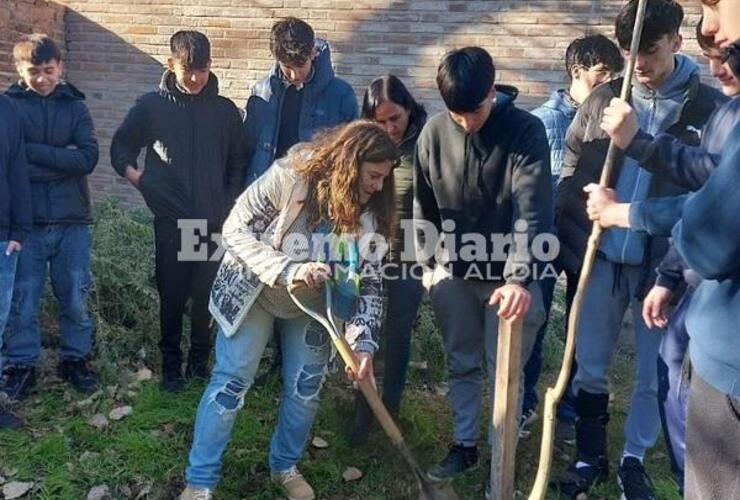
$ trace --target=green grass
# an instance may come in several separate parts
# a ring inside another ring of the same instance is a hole
[[[35,482],[30,498],[82,500],[93,486],[108,484],[113,499],[135,498],[142,489],[149,488],[148,498],[163,499],[176,497],[182,487],[194,416],[204,385],[193,383],[176,397],[162,392],[155,380],[133,384],[131,373],[144,365],[156,369],[157,300],[151,276],[152,256],[152,230],[146,215],[125,213],[114,204],[104,204],[96,213],[94,270],[97,281],[91,302],[98,325],[96,363],[104,378],[105,392],[87,401],[52,377],[54,361],[48,361],[38,391],[18,409],[28,422],[23,431],[0,431],[0,474],[10,480]],[[300,467],[322,499],[414,499],[419,497],[406,466],[381,432],[375,428],[367,445],[354,449],[347,445],[342,435],[352,407],[353,394],[340,369],[332,374],[326,386],[314,432],[330,443],[328,450],[309,449]],[[428,304],[424,302],[413,340],[413,360],[427,362],[428,369],[412,369],[399,424],[423,467],[443,457],[451,437],[451,416],[447,399],[437,393],[445,378],[443,349]],[[278,498],[278,491],[270,485],[266,462],[270,437],[276,421],[281,384],[278,378],[268,378],[265,386],[250,392],[235,425],[232,442],[224,458],[223,479],[216,498],[262,500]],[[631,349],[621,346],[613,370],[615,396],[610,427],[610,458],[615,464],[621,452],[624,422],[633,374]],[[563,290],[558,290],[545,348],[545,372],[542,385],[553,383],[562,355]],[[539,452],[539,429],[528,439],[519,442],[517,490],[528,492],[535,474]],[[661,439],[648,458],[648,467],[661,499],[678,499]],[[481,499],[489,463],[454,483],[462,499]],[[100,431],[87,424],[91,416],[124,404],[133,406],[134,414]],[[48,333],[49,360],[53,359],[54,334],[53,305],[46,304],[44,326]],[[614,472],[607,483],[592,494],[591,498],[619,498]],[[341,473],[349,466],[357,467],[366,475],[359,481],[345,484]],[[566,465],[574,450],[556,455],[556,472]]]

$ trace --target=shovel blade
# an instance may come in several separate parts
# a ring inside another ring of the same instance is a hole
[[[420,490],[419,500],[459,500],[459,498],[449,482],[445,483],[432,483],[425,478],[419,478],[417,475],[417,480]]]

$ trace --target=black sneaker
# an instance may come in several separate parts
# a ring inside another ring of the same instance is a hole
[[[634,457],[625,457],[618,471],[618,481],[623,493],[622,500],[656,500],[656,497],[653,484],[640,460]]]
[[[555,432],[555,441],[558,443],[570,446],[574,446],[576,442],[576,433],[575,422],[558,419],[556,423]]]
[[[161,385],[164,391],[171,393],[176,393],[180,391],[184,388],[186,382],[179,370],[164,370],[162,376]]]
[[[537,415],[534,409],[525,409],[520,417],[519,426],[519,438],[524,439],[528,438],[531,434],[531,426],[537,418]]]
[[[427,471],[427,477],[434,482],[444,482],[449,481],[459,476],[465,472],[476,470],[480,464],[478,450],[476,446],[470,447],[465,447],[460,444],[455,444],[451,446],[447,455],[442,461]]]
[[[8,411],[0,407],[0,429],[17,429],[23,426],[23,421],[19,418]]]
[[[99,387],[99,380],[95,373],[88,367],[87,362],[83,359],[74,359],[70,360],[65,360],[61,361],[58,367],[58,376],[63,380],[69,383],[78,391],[84,394],[93,394]]]
[[[576,461],[552,484],[558,490],[560,498],[575,499],[579,494],[588,492],[593,486],[603,483],[608,478],[608,465],[606,461],[597,465],[587,465],[580,467],[576,467]]]
[[[2,378],[0,382],[0,392],[4,392],[9,399],[18,401],[26,398],[29,394],[36,382],[35,368],[30,366],[20,365],[9,365],[2,371]]]

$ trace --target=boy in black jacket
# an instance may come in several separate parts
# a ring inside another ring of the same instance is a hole
[[[87,305],[91,283],[92,216],[87,176],[91,174],[98,161],[98,146],[91,117],[84,103],[84,95],[73,86],[61,78],[63,69],[59,47],[47,35],[35,34],[27,37],[14,47],[14,58],[21,80],[6,91],[18,109],[24,131],[25,149],[28,161],[32,195],[33,229],[26,241],[18,262],[13,302],[3,354],[5,365],[1,388],[13,399],[23,399],[35,383],[35,367],[41,352],[41,336],[38,315],[48,273],[59,309],[60,362],[58,375],[82,393],[93,393],[98,387],[97,377],[89,369],[86,362],[93,345],[93,322]]]
[[[239,111],[231,101],[218,95],[218,79],[211,71],[210,43],[206,36],[196,31],[179,31],[170,39],[171,55],[158,90],[144,95],[139,99],[113,137],[111,148],[112,165],[120,175],[126,177],[141,193],[155,217],[155,273],[160,299],[160,315],[162,367],[162,385],[165,390],[175,392],[183,387],[181,341],[183,316],[188,298],[192,299],[191,316],[191,344],[186,371],[186,377],[207,378],[212,339],[208,302],[211,285],[218,267],[217,235],[236,198],[240,194],[249,155]],[[138,169],[137,157],[144,146],[146,150],[145,169]]]
[[[0,96],[0,349],[3,343],[3,333],[10,309],[18,256],[24,241],[31,229],[32,218],[31,195],[23,139],[23,131],[14,106],[8,97]],[[3,409],[0,404],[0,429],[20,427],[22,421]],[[0,368],[3,362],[0,358]]]
[[[494,85],[495,69],[491,56],[481,47],[469,47],[447,53],[438,68],[437,83],[447,109],[429,120],[419,136],[414,163],[414,213],[418,258],[425,268],[423,283],[430,292],[433,308],[442,334],[450,372],[450,395],[454,416],[454,442],[447,456],[427,473],[433,481],[448,481],[479,464],[477,445],[480,434],[485,360],[489,382],[493,382],[499,317],[504,319],[523,318],[522,361],[528,358],[538,329],[544,321],[544,310],[539,285],[534,281],[542,270],[530,248],[533,239],[552,225],[552,190],[549,165],[550,153],[543,122],[513,104],[518,91],[511,87]],[[502,247],[496,242],[516,233],[515,245]],[[429,256],[441,231],[445,248]]]

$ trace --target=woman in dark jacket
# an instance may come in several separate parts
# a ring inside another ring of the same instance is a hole
[[[413,245],[405,249],[404,240],[414,241],[405,237],[405,231],[411,231],[413,205],[413,157],[418,136],[428,116],[423,106],[416,102],[400,79],[393,75],[389,74],[373,80],[364,94],[361,117],[374,121],[383,126],[399,149],[401,157],[394,171],[396,187],[396,210],[398,218],[391,244],[389,261],[384,274],[387,290],[387,313],[383,332],[384,350],[383,401],[393,416],[398,415],[410,356],[411,334],[421,300],[423,291],[420,280],[412,276],[412,267],[415,262]],[[363,397],[357,393],[354,418],[350,423],[347,436],[350,443],[358,444],[365,441],[368,435],[371,412]]]

